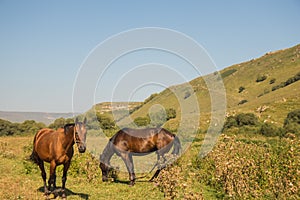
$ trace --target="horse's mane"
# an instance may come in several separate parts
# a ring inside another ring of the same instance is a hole
[[[63,129],[64,127],[64,133],[66,134],[67,133],[67,129],[72,126],[75,126],[75,123],[69,123],[65,125],[64,125]]]

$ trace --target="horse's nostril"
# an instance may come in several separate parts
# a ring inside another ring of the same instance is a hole
[[[82,146],[81,145],[78,149],[80,153],[84,153],[86,151],[86,147]]]

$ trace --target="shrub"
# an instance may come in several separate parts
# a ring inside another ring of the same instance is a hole
[[[239,93],[240,93],[245,90],[245,87],[241,86],[240,88],[239,86]]]
[[[275,125],[270,123],[263,123],[260,130],[261,134],[268,137],[281,136],[282,136],[282,130]]]
[[[291,111],[290,114],[289,112],[284,122],[284,125],[286,125],[290,123],[295,123],[300,124],[300,109],[296,109],[298,110]]]
[[[267,76],[265,75],[258,75],[257,80],[256,78],[256,82],[261,82],[267,79]]]
[[[150,121],[149,117],[138,117],[134,119],[134,123],[138,126],[140,126],[140,127],[149,125]]]
[[[170,109],[166,109],[167,119],[168,120],[176,118],[176,110],[172,108],[168,108]]]
[[[300,80],[300,72],[298,73],[292,77],[287,80],[288,81],[282,82],[280,84],[273,87],[272,86],[272,91],[274,91],[281,88],[285,87],[295,82]]]
[[[245,142],[224,135],[212,151],[204,158],[199,158],[194,161],[194,165],[198,171],[198,180],[202,183],[208,185],[218,191],[221,191],[228,195],[229,199],[299,199],[300,195],[300,178],[299,174],[300,164],[299,160],[300,156],[299,151],[300,141],[285,139],[271,141],[268,143],[260,141],[256,142],[249,141]]]
[[[232,116],[228,116],[230,117],[227,117],[223,127],[223,131],[226,129],[228,129],[232,127],[237,127],[238,125],[236,119],[236,117]]]
[[[272,78],[269,83],[272,84],[276,82],[276,79],[274,78]]]
[[[241,113],[236,116],[237,125],[240,126],[249,125],[251,126],[258,125],[258,118],[252,113]]]
[[[286,134],[287,133],[293,133],[299,135],[300,135],[300,109],[299,109],[289,112],[284,122],[283,128]]]
[[[181,166],[179,166],[176,162],[169,165],[161,171],[159,175],[155,180],[155,182],[160,191],[164,193],[165,200],[166,199],[177,199],[200,200],[204,199],[202,194],[203,193],[198,191],[196,192],[192,190],[192,186],[194,185],[194,181],[197,181],[194,176],[192,177],[191,178],[189,174],[183,174],[185,173]]]
[[[237,104],[240,105],[244,104],[248,102],[248,100],[242,100]]]
[[[259,125],[258,118],[252,113],[241,113],[235,116],[231,116],[227,117],[222,129],[223,133],[224,131],[233,127],[239,127],[239,133],[247,133],[251,132],[256,133],[258,128],[259,128],[258,125]],[[247,128],[246,126],[252,126]]]
[[[236,69],[231,69],[226,71],[222,73],[221,72],[221,76],[223,79],[228,76],[236,72],[238,70]]]

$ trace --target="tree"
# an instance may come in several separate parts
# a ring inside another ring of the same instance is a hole
[[[64,127],[65,123],[66,125],[66,120],[63,118],[57,118],[59,119],[55,119],[55,121],[47,127],[49,127],[49,128],[53,129],[57,129],[63,127]]]
[[[97,120],[99,121],[100,125],[101,128],[104,129],[111,129],[115,127],[115,123],[109,116],[102,114],[97,113]]]
[[[0,119],[0,136],[11,135],[20,133],[18,129],[18,124],[16,123],[11,123],[11,122],[6,120]]]

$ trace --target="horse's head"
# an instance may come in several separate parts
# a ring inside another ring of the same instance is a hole
[[[74,129],[75,133],[74,138],[77,145],[78,149],[80,153],[84,153],[86,150],[86,136],[87,132],[86,127],[86,123],[87,119],[85,117],[83,122],[79,122],[78,119],[79,118],[76,118],[75,123],[75,127]]]

